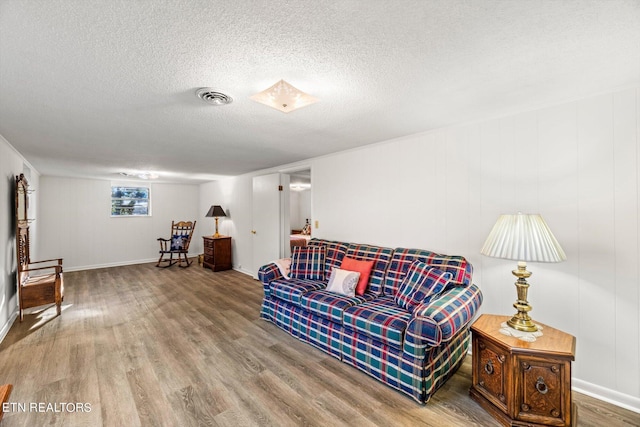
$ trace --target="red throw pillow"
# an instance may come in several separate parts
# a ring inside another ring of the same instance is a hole
[[[370,274],[374,264],[373,260],[366,261],[364,260],[357,260],[349,257],[345,257],[340,265],[340,269],[345,270],[352,271],[360,273],[360,277],[358,283],[356,287],[356,295],[362,296],[365,292],[368,285]]]

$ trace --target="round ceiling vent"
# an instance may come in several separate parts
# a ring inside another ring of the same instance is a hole
[[[196,91],[196,95],[201,99],[206,102],[210,104],[218,106],[223,105],[229,104],[234,100],[229,96],[217,91],[211,88],[201,88]]]

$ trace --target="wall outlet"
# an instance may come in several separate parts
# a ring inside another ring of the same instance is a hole
[[[319,227],[319,221],[317,220],[315,220],[314,224],[316,229],[320,228]]]

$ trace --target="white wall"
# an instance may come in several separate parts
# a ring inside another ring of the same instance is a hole
[[[43,176],[40,181],[40,213],[38,219],[41,237],[36,241],[41,257],[63,257],[65,270],[73,270],[157,261],[159,245],[156,239],[160,237],[170,238],[171,220],[198,220],[199,189],[197,185],[162,184],[150,183],[151,191],[152,215],[148,217],[110,217],[111,207],[111,181]],[[190,254],[194,256],[202,252],[201,229],[199,220],[190,247]]]
[[[17,273],[15,224],[15,176],[25,172],[25,168],[30,169],[29,183],[31,189],[37,190],[39,186],[39,175],[13,147],[0,134],[0,192],[3,201],[0,206],[0,265],[0,342],[4,337],[17,317],[18,307],[16,273]],[[38,191],[30,195],[30,203],[29,212],[37,215],[38,205]],[[34,223],[31,230],[31,238],[37,238],[38,225]],[[35,249],[32,256],[37,256]]]
[[[203,217],[211,205],[220,204],[228,216],[219,220],[219,234],[232,236],[232,260],[233,268],[252,275],[252,192],[253,184],[251,174],[238,177],[201,185],[200,190],[200,220],[203,225],[202,231],[204,235],[212,235],[215,230],[215,223],[213,218]]]
[[[479,250],[499,214],[522,212],[541,213],[567,253],[568,261],[558,264],[529,263],[533,273],[529,295],[534,319],[577,336],[577,351],[573,374],[575,388],[640,411],[640,229],[638,206],[640,197],[639,94],[638,88],[599,96],[503,118],[411,136],[311,160],[313,220],[320,224],[312,233],[316,237],[398,247],[413,247],[466,256],[475,267],[474,280],[484,291],[483,312],[510,315],[516,295],[511,272],[514,262],[480,256]],[[251,176],[269,172],[273,169],[210,184],[201,189],[201,209],[217,197],[230,205],[234,212],[228,233],[235,239],[234,266],[251,267],[251,240],[246,234],[251,228]]]

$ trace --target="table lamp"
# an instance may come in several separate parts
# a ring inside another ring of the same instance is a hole
[[[517,312],[507,323],[511,328],[525,332],[536,332],[538,328],[528,314],[532,309],[527,300],[527,296],[529,285],[526,280],[532,273],[526,270],[526,262],[560,262],[566,260],[566,255],[541,216],[537,214],[525,214],[519,213],[514,215],[501,215],[492,229],[481,250],[481,254],[492,257],[514,260],[518,261],[517,270],[513,270],[512,274],[518,278],[515,284],[517,291],[517,300],[513,305]]]
[[[206,217],[214,217],[215,219],[215,234],[211,237],[216,238],[220,237],[220,235],[218,231],[218,221],[219,217],[226,217],[226,215],[224,211],[220,205],[212,205],[208,211],[206,215]]]

